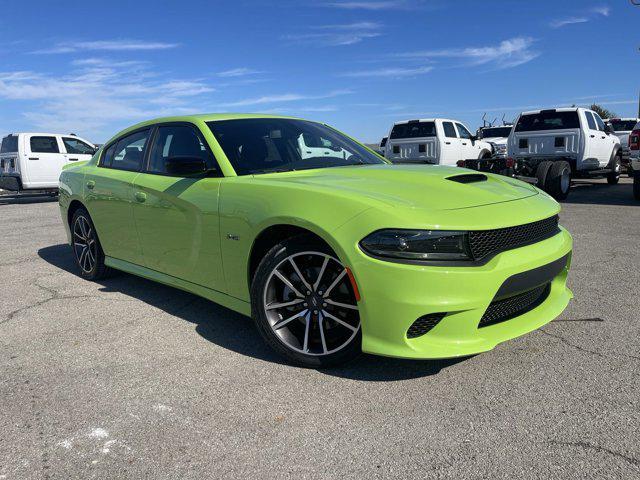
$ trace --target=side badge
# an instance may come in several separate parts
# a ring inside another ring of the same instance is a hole
[[[228,239],[232,240],[237,241],[239,240],[239,236],[234,234],[227,234],[227,239]]]

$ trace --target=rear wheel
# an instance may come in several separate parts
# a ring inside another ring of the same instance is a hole
[[[73,215],[70,227],[71,231],[73,252],[82,277],[91,280],[98,280],[107,276],[110,270],[104,263],[105,257],[92,221],[87,211],[83,208],[78,208]]]
[[[636,171],[635,173],[634,171],[633,190],[633,194],[635,199],[640,201],[640,171]]]
[[[312,237],[304,235],[285,240],[272,248],[263,259],[258,267],[251,286],[252,315],[257,328],[266,343],[290,362],[303,367],[315,368],[333,366],[349,361],[360,353],[361,340],[360,319],[356,297],[346,268],[328,246]]]
[[[553,164],[553,162],[545,160],[539,163],[536,169],[535,173],[536,179],[537,177],[537,182],[536,186],[541,189],[546,191],[546,185],[548,173],[550,169]]]
[[[557,200],[562,200],[566,199],[569,193],[571,178],[571,168],[569,163],[565,161],[555,161],[551,166],[548,172],[546,179],[545,191],[547,191],[551,196]]]
[[[607,175],[607,180],[608,184],[616,184],[619,182],[621,170],[621,165],[620,156],[616,154],[610,163],[609,167],[612,171]]]

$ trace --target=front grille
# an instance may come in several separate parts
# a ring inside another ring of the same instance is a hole
[[[411,325],[407,331],[407,338],[415,338],[423,335],[427,333],[437,325],[442,319],[447,314],[443,313],[433,313],[435,314],[430,314],[420,317]]]
[[[550,283],[543,285],[527,291],[507,298],[493,301],[489,306],[480,320],[479,327],[480,328],[506,321],[532,310],[543,302],[548,296],[550,289]]]
[[[480,260],[489,255],[508,250],[535,243],[551,237],[559,232],[558,221],[559,219],[557,215],[546,219],[528,224],[491,230],[477,231],[469,231],[469,246],[474,260]]]

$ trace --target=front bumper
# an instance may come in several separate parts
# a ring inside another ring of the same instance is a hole
[[[566,285],[572,247],[572,238],[564,228],[558,234],[535,244],[500,253],[485,265],[466,267],[444,267],[401,264],[374,259],[357,249],[352,266],[362,298],[359,304],[362,324],[362,348],[365,352],[387,356],[410,358],[447,358],[471,355],[491,350],[500,343],[536,329],[556,318],[567,306],[573,295]],[[548,295],[539,305],[523,314],[502,322],[479,328],[480,320],[505,281],[511,277],[552,263],[567,255],[568,262],[551,281]],[[416,338],[407,338],[407,331],[416,319],[427,314],[447,312],[445,317],[429,332]]]

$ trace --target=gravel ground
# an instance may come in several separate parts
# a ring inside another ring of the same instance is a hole
[[[0,280],[0,479],[73,478],[405,478],[639,478],[640,470],[640,312],[637,294],[640,283],[640,204],[633,203],[630,180],[613,187],[597,182],[577,184],[563,207],[562,222],[574,234],[575,248],[570,283],[576,298],[560,318],[540,330],[504,344],[489,353],[454,361],[406,361],[364,356],[346,367],[327,371],[304,370],[285,365],[265,347],[247,319],[198,297],[125,274],[95,284],[77,277],[55,202],[38,200],[0,201]]]

